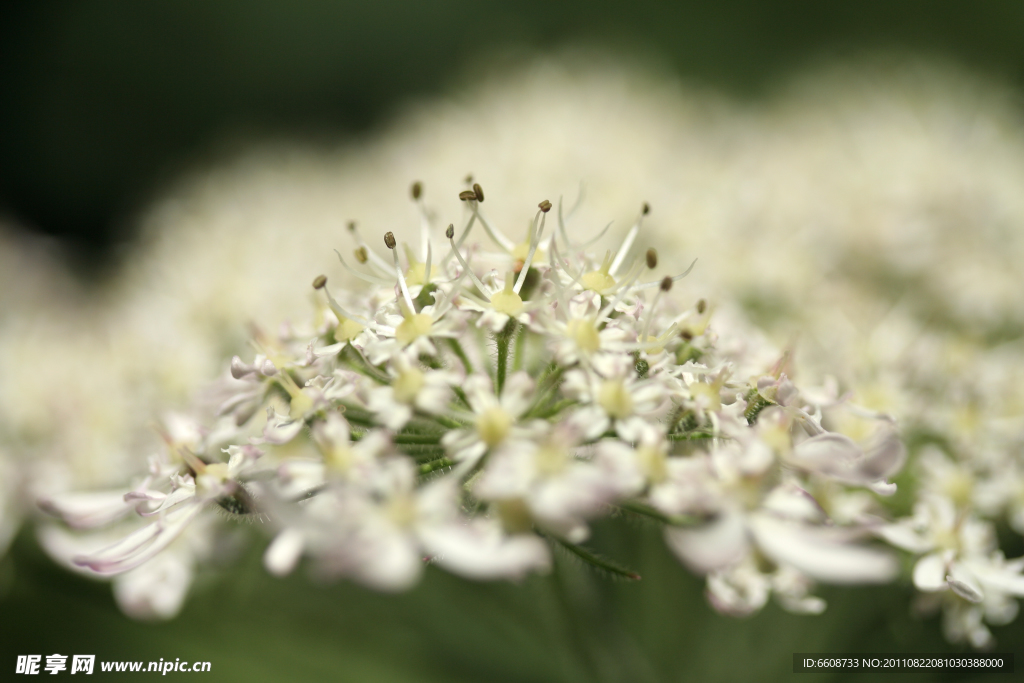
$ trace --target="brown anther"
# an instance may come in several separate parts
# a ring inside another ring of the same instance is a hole
[[[653,269],[657,267],[658,260],[656,248],[649,248],[646,253],[646,264],[649,269]]]
[[[354,250],[354,255],[356,259],[359,263],[364,264],[368,261],[368,254],[367,250],[364,245]]]
[[[323,288],[326,284],[327,280],[326,276],[321,274],[314,279],[312,284],[314,289],[318,290]]]
[[[411,186],[411,195],[414,200],[418,200],[422,196],[423,188],[421,181],[415,181]]]
[[[388,249],[395,249],[396,245],[396,241],[393,233],[389,231],[385,234],[384,239],[386,245]]]
[[[350,232],[354,232],[356,228],[356,221],[353,220],[349,220],[347,224],[347,228]]]
[[[707,308],[707,304],[705,299],[699,299],[696,305],[696,309],[699,314],[703,314]]]
[[[450,224],[446,230],[445,234],[447,239],[453,239],[454,235],[454,225]]]
[[[459,193],[459,199],[463,201],[472,201],[477,199],[476,191],[472,190],[467,190]]]
[[[468,173],[465,177],[464,182],[468,185],[472,184],[473,182],[473,177],[472,173]]]
[[[671,276],[665,276],[660,283],[660,287],[661,291],[666,292],[670,291],[673,285],[673,280]]]
[[[687,341],[691,341],[693,338],[693,333],[688,330],[683,330],[680,334],[681,338]]]
[[[546,213],[549,212],[552,207],[551,201],[544,200],[538,204],[538,206],[542,212]]]
[[[474,183],[472,186],[474,192],[476,196],[477,201],[482,202],[484,201],[484,194],[482,188],[478,183]]]
[[[642,214],[647,216],[650,212],[650,207],[649,203],[645,202],[644,202],[642,206]]]

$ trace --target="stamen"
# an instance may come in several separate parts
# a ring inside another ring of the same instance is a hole
[[[363,247],[372,263],[386,273],[390,273],[390,265],[371,248],[369,248],[368,244],[361,234],[355,221],[349,221],[347,225],[348,229],[356,238],[358,246]]]
[[[653,248],[649,248],[646,253],[646,262],[649,269],[653,269],[657,267],[657,251]]]
[[[572,218],[584,198],[584,184],[580,181],[576,200],[573,205],[569,210],[567,215],[563,216],[563,196],[559,197],[558,213],[559,223],[559,229],[566,244],[567,249],[573,250],[577,248],[568,237],[568,233],[566,227],[566,221]],[[553,241],[556,233],[552,233],[551,240]]]
[[[596,320],[596,324],[599,324],[605,320],[619,303],[624,299],[632,286],[644,270],[641,268],[637,268],[635,264],[631,269],[631,273],[629,277],[617,290],[617,294],[613,300],[603,309],[599,313]]]
[[[474,183],[472,186],[474,192],[476,196],[476,200],[479,202],[484,202],[484,194],[482,188],[478,183]]]
[[[425,265],[424,286],[430,283],[431,272],[432,250],[432,246],[428,239],[427,244],[427,249]]]
[[[697,261],[696,257],[688,268],[682,273],[671,278],[675,282],[687,276],[691,272]],[[655,281],[636,286],[636,290],[640,291],[641,290],[651,289],[660,286],[661,282],[659,281]]]
[[[544,229],[547,211],[542,207],[535,218],[532,225],[537,228],[531,230],[532,234],[530,244],[530,249],[521,269],[513,291],[518,295],[524,283],[529,269],[531,265]],[[542,204],[547,204],[549,211],[551,204],[545,200]],[[540,226],[536,227],[538,217],[540,220]]]
[[[611,221],[594,237],[587,241],[580,246],[581,249],[585,249],[591,246],[600,240],[607,233],[610,228],[614,223],[614,221]]]
[[[421,243],[420,247],[421,258],[426,260],[429,245],[430,219],[424,203],[422,199],[423,195],[423,186],[421,181],[415,181],[411,187],[411,194],[412,198],[416,204],[420,214],[420,239]]]
[[[396,248],[396,241],[393,233],[389,231],[385,234],[384,239],[386,245],[392,253],[395,272],[397,276],[399,285],[410,315],[416,314],[416,309],[401,268]]]
[[[358,278],[366,282],[380,286],[386,286],[390,284],[389,280],[355,270],[347,264],[336,248],[335,252],[344,268]],[[357,259],[361,252],[365,257],[366,250],[362,246],[357,251]]]
[[[326,276],[320,288],[323,290],[328,300],[328,304],[331,309],[339,319],[339,322],[344,322],[344,320],[352,320],[366,327],[370,327],[371,323],[365,318],[351,313],[344,309],[331,294],[326,285]],[[316,281],[313,282],[315,287]]]
[[[472,227],[476,220],[476,215],[472,213],[456,244],[456,249],[460,248],[468,236]],[[453,254],[449,252],[441,262],[440,268],[442,271],[446,271],[449,262]],[[449,226],[454,230],[453,223]]]
[[[457,248],[453,240],[454,230],[453,225],[450,225],[446,232],[451,248],[459,262],[462,265],[464,274],[469,276],[471,280],[474,284],[483,294],[489,298],[494,294],[472,271],[467,263]]]
[[[658,291],[652,303],[644,325],[640,339],[641,343],[649,340],[649,333],[656,308],[662,296],[672,288],[673,280],[671,276],[665,276],[661,281]],[[647,253],[649,254],[655,250],[651,249]],[[649,257],[648,264],[652,261]],[[656,262],[656,256],[654,260]]]
[[[614,277],[629,251],[642,225],[643,219],[650,211],[649,205],[645,202],[642,208],[641,213],[634,225],[632,226],[617,253],[608,272]]]
[[[327,279],[325,275],[321,274],[315,278],[312,284],[313,288],[317,290],[322,289],[326,285]]]
[[[504,250],[511,255],[516,245],[506,236],[491,225],[482,215],[479,211],[479,201],[473,201],[470,205],[471,210],[483,226],[485,230],[492,240]],[[475,190],[471,192],[473,200],[477,198]],[[460,198],[467,193],[460,193]]]

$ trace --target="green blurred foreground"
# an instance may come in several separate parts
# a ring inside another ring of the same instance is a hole
[[[13,674],[17,654],[49,654],[96,654],[96,676],[127,681],[133,674],[99,672],[99,661],[180,659],[213,663],[203,681],[431,681],[446,682],[599,681],[603,682],[710,681],[943,680],[974,680],[963,675],[869,672],[841,675],[792,673],[793,652],[852,652],[931,653],[961,651],[944,643],[937,618],[919,620],[908,612],[912,592],[908,585],[820,590],[830,605],[823,616],[795,616],[772,606],[750,619],[738,620],[717,615],[704,601],[702,580],[689,574],[667,551],[655,526],[618,519],[599,523],[590,547],[628,563],[642,574],[642,581],[626,583],[602,577],[559,552],[554,574],[532,577],[521,585],[473,583],[440,571],[431,571],[418,586],[406,594],[384,595],[344,582],[321,585],[301,571],[282,581],[266,574],[255,554],[245,557],[194,591],[179,619],[166,623],[149,624],[130,621],[117,611],[107,585],[68,574],[44,556],[26,532],[0,565],[0,644],[3,680],[21,679]],[[1001,652],[1013,651],[1024,639],[1024,620],[994,631]],[[979,674],[977,681],[1019,680],[1016,674]]]

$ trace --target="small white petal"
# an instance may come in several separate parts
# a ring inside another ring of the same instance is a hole
[[[922,591],[933,592],[945,589],[947,586],[945,578],[946,572],[946,563],[941,554],[933,553],[920,558],[915,566],[913,573],[913,580],[915,587]]]

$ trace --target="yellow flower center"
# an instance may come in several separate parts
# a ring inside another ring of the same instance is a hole
[[[529,532],[532,528],[533,523],[531,514],[525,502],[520,498],[499,501],[496,505],[498,515],[506,531],[510,533],[524,533]]]
[[[404,345],[408,345],[420,337],[425,336],[429,336],[432,326],[433,320],[429,314],[420,313],[418,314],[408,315],[396,329],[396,339]]]
[[[586,353],[594,353],[600,349],[600,339],[598,330],[591,320],[587,319],[571,319],[567,326],[567,334],[573,341],[578,349]]]
[[[598,394],[598,402],[608,415],[614,418],[626,418],[633,414],[634,408],[632,398],[623,381],[617,379],[603,381]]]
[[[409,404],[413,402],[425,383],[425,377],[424,373],[413,367],[411,367],[399,374],[392,384],[395,400],[404,403]]]
[[[507,291],[503,290],[496,293],[490,298],[490,303],[493,309],[497,312],[514,317],[523,311],[524,304],[520,296],[512,291]]]
[[[536,466],[539,474],[544,477],[557,475],[564,471],[571,460],[570,454],[564,449],[555,446],[544,444],[536,452],[534,457]]]
[[[476,420],[476,427],[481,440],[489,447],[493,447],[501,443],[509,433],[513,420],[511,416],[503,409],[499,407],[493,407],[485,410]]]
[[[654,484],[659,484],[663,482],[668,478],[667,459],[665,452],[661,449],[650,446],[640,446],[636,452],[638,461],[643,472],[648,480]]]
[[[718,382],[709,383],[699,382],[695,382],[688,387],[692,396],[696,400],[703,398],[703,403],[706,410],[713,412],[718,412],[722,408],[720,395],[721,387]]]
[[[334,444],[324,455],[324,461],[326,466],[333,471],[341,473],[347,473],[351,468],[355,460],[355,455],[348,444]]]
[[[361,333],[364,329],[362,325],[352,320],[347,319],[343,319],[335,329],[335,340],[339,342],[350,342]]]

